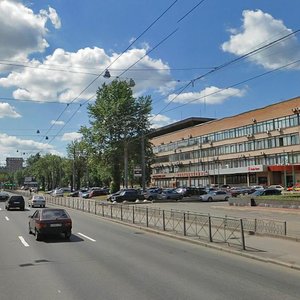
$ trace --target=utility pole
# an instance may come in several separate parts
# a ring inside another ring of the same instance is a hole
[[[76,155],[75,142],[73,145],[73,158],[72,173],[72,191],[75,191],[75,153]]]
[[[145,156],[145,142],[144,135],[142,132],[141,141],[141,150],[142,166],[142,188],[144,192],[146,189],[146,179]]]
[[[128,188],[128,146],[126,138],[124,141],[124,182],[125,188]]]

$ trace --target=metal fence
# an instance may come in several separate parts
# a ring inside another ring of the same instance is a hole
[[[88,199],[64,197],[53,197],[46,194],[46,202],[53,204],[63,206],[79,210],[128,223],[132,223],[141,226],[161,230],[166,232],[173,233],[187,237],[217,243],[225,243],[231,246],[239,247],[244,250],[246,249],[243,226],[243,222],[241,219],[214,217],[209,215],[193,213],[188,213],[180,211],[155,209],[143,206],[123,204],[110,204]]]
[[[287,235],[287,222],[283,221],[267,219],[257,219],[229,217],[219,217],[188,211],[166,210],[150,208],[143,205],[113,204],[90,199],[67,197],[53,197],[49,195],[45,195],[47,202],[53,204],[67,207],[102,216],[105,217],[139,225],[185,236],[196,239],[219,243],[226,243],[231,246],[236,246],[245,250],[246,248],[244,232],[249,232],[279,236],[283,236]],[[15,191],[25,196],[29,196],[29,193],[25,191]]]

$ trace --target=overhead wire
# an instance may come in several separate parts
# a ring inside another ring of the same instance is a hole
[[[300,30],[295,31],[277,39],[277,40],[271,42],[256,49],[252,50],[248,52],[243,55],[228,62],[226,62],[215,68],[214,70],[210,71],[203,75],[199,76],[191,81],[180,89],[179,93],[169,101],[167,105],[156,114],[152,117],[150,121],[154,120],[158,115],[165,111],[166,108],[190,85],[196,80],[198,80],[203,77],[211,74],[214,72],[219,71],[219,70],[239,61],[264,49],[268,48],[282,40],[291,36],[299,32]],[[94,95],[80,105],[80,106],[72,115],[64,125],[59,131],[58,134],[65,128],[70,121],[76,114],[80,107],[84,105],[93,99]],[[51,140],[50,142],[51,142],[55,139],[55,135]]]
[[[230,88],[234,88],[235,87],[251,81],[262,77],[281,70],[292,66],[298,64],[300,64],[300,59],[298,59],[294,61],[281,66],[271,70],[265,72],[254,76],[244,80],[238,82],[221,89],[217,91],[211,93],[204,96],[199,97],[191,100],[181,105],[179,105],[173,108],[166,111],[164,112],[169,112],[185,106],[192,103],[202,99],[206,97],[212,96],[222,92]]]
[[[169,7],[163,11],[163,13],[158,16],[141,34],[130,43],[128,47],[125,48],[120,55],[119,55],[105,68],[107,69],[113,64],[137,41],[155,24],[178,2],[178,0],[174,0]],[[70,103],[72,103],[76,100],[93,84],[104,72],[104,70],[92,80],[79,94],[79,95],[74,98]],[[59,116],[56,120],[57,122],[65,111],[66,111],[67,107],[66,107]],[[50,126],[51,129],[54,126]]]
[[[199,6],[206,0],[201,0],[200,2],[191,9],[183,16],[176,22],[178,23],[180,22],[185,18]]]
[[[280,42],[298,33],[299,33],[300,29],[299,29],[292,32],[273,41],[268,43],[268,44],[261,46],[242,55],[234,59],[224,63],[218,66],[214,69],[207,72],[193,79],[182,88],[181,92],[177,94],[165,105],[165,107],[160,110],[156,115],[160,114],[165,111],[166,108],[176,99],[181,95],[183,91],[187,89],[190,85],[192,85],[197,81],[214,73],[226,67],[244,59],[248,57],[256,54],[266,49],[271,47]],[[152,119],[152,121],[155,117],[155,115]]]

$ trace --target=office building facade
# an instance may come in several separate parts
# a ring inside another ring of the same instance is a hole
[[[155,159],[152,166],[151,185],[164,187],[220,185],[241,186],[280,184],[287,187],[300,181],[300,98],[292,99],[222,119],[190,118],[155,130],[151,137]]]

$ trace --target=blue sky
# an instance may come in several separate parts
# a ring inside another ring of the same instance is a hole
[[[80,137],[77,133],[81,125],[88,125],[86,106],[88,98],[92,103],[97,89],[104,82],[109,82],[117,77],[124,80],[134,79],[136,84],[133,89],[135,96],[151,95],[153,102],[153,110],[150,118],[154,128],[190,117],[200,117],[222,118],[291,98],[299,96],[300,46],[299,18],[300,2],[296,0],[229,0],[225,1],[217,0],[90,0],[86,1],[72,0],[30,1],[0,0],[0,165],[5,164],[5,157],[27,157],[38,152],[64,155],[67,144]],[[107,67],[112,77],[107,80],[101,75]],[[288,35],[288,37],[267,47],[265,46]],[[252,55],[232,62],[251,51]]]

